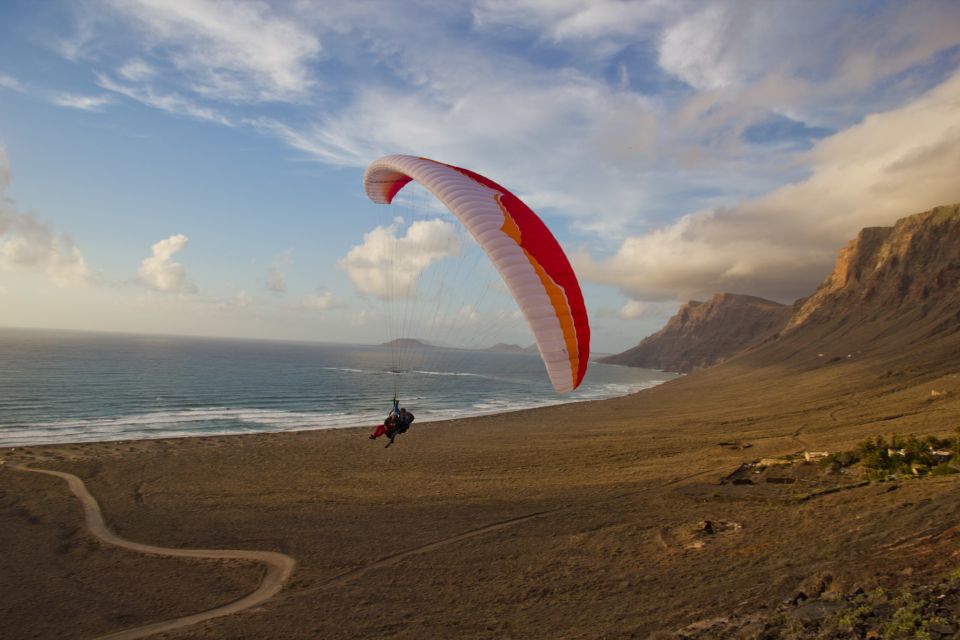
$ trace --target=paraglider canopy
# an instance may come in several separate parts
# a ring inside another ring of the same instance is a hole
[[[517,302],[533,333],[539,351],[555,390],[562,393],[577,389],[585,375],[589,358],[590,328],[581,290],[574,272],[560,245],[539,217],[518,198],[500,185],[472,171],[423,158],[401,155],[389,155],[374,161],[365,171],[364,188],[371,201],[389,205],[401,189],[413,180],[420,183],[448,208],[466,228],[490,259]]]

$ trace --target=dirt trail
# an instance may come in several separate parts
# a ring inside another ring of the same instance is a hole
[[[188,558],[255,561],[266,565],[267,570],[258,588],[243,598],[222,606],[194,614],[124,630],[101,636],[96,640],[130,640],[177,629],[215,618],[235,613],[260,604],[277,594],[292,575],[296,566],[296,560],[284,554],[270,551],[167,548],[139,543],[123,539],[113,533],[105,523],[98,502],[89,492],[80,478],[68,473],[13,465],[14,469],[59,477],[67,482],[71,491],[80,501],[83,507],[86,525],[90,532],[105,543],[144,554]]]
[[[322,588],[327,589],[338,586],[357,578],[372,570],[393,565],[411,556],[425,553],[458,542],[494,531],[514,526],[534,519],[613,502],[670,486],[694,478],[717,472],[711,469],[674,478],[669,481],[645,488],[602,498],[586,504],[562,506],[515,517],[490,524],[381,558],[373,562],[342,573],[327,580],[321,584]]]

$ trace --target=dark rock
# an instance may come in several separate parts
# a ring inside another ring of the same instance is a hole
[[[802,582],[800,586],[801,592],[807,594],[811,597],[817,597],[824,593],[833,581],[833,576],[828,573],[818,573],[809,577]]]
[[[713,365],[775,334],[787,323],[792,311],[790,306],[752,296],[737,294],[719,293],[707,302],[691,301],[683,305],[660,331],[646,338],[638,345],[622,353],[598,360],[605,363],[651,368],[686,373]]]

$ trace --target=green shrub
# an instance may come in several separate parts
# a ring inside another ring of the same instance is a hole
[[[959,469],[951,464],[943,463],[933,467],[930,471],[930,475],[935,476],[939,476],[950,475],[960,473],[960,469]]]

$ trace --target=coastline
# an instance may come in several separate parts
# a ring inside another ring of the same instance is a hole
[[[264,432],[276,432],[369,426],[381,423],[396,392],[423,423],[625,395],[674,377],[668,373],[598,364],[586,382],[573,394],[557,395],[547,380],[539,357],[528,354],[477,353],[470,361],[448,349],[439,349],[400,377],[389,374],[391,351],[375,346],[317,344],[306,350],[293,343],[260,343],[168,337],[99,335],[62,337],[39,331],[26,338],[0,333],[8,337],[0,346],[9,349],[6,370],[0,373],[0,386],[7,388],[0,417],[0,443],[1,447]]]
[[[0,588],[0,601],[32,603],[12,610],[11,623],[26,636],[55,637],[66,619],[79,636],[93,636],[188,614],[238,598],[257,585],[250,567],[196,563],[163,570],[174,561],[140,557],[106,561],[118,554],[91,544],[60,482],[10,470],[13,462],[74,473],[85,481],[117,536],[160,546],[282,551],[299,562],[296,576],[280,594],[255,609],[200,624],[182,637],[399,638],[588,637],[601,627],[610,635],[644,637],[700,620],[777,603],[815,573],[830,572],[836,585],[881,585],[909,568],[918,579],[937,570],[936,554],[918,558],[889,543],[944,526],[944,513],[960,513],[956,478],[906,483],[893,493],[873,485],[804,502],[791,501],[795,485],[733,486],[717,482],[747,459],[811,450],[835,450],[874,434],[893,405],[904,413],[897,428],[926,434],[942,420],[944,431],[959,412],[951,399],[930,407],[926,381],[895,379],[881,389],[863,384],[876,373],[861,361],[843,367],[795,373],[785,391],[783,377],[735,363],[677,379],[630,396],[434,423],[417,423],[387,451],[359,428],[283,433],[41,446],[2,452],[7,464],[0,467],[0,541],[8,550],[0,570],[19,578]],[[693,549],[691,533],[702,520],[736,522],[742,527]],[[83,609],[69,609],[80,584],[89,589]],[[752,443],[747,451],[717,444],[734,438]]]
[[[99,442],[118,442],[250,435],[264,433],[294,433],[298,432],[347,429],[372,429],[383,417],[379,414],[360,415],[338,418],[340,413],[307,412],[217,407],[187,408],[177,411],[177,418],[188,421],[195,412],[198,421],[207,414],[221,412],[228,415],[253,416],[244,427],[214,429],[198,427],[181,435],[170,435],[162,429],[157,435],[143,429],[138,432],[129,426],[132,437],[98,434],[95,426],[93,435],[86,435],[81,439],[70,439],[71,435],[59,436],[49,423],[25,424],[6,430],[7,437],[0,436],[0,452],[11,447],[30,447],[81,444]],[[598,402],[632,395],[667,382],[672,378],[628,385],[629,390],[624,394],[595,397],[557,397],[553,400],[536,399],[528,403],[513,402],[504,406],[473,407],[466,409],[423,411],[415,404],[410,405],[411,410],[417,408],[417,424],[431,424],[512,413],[587,402]],[[107,424],[122,427],[149,418],[150,414],[112,418],[60,420],[55,428],[65,428],[77,434],[88,424],[100,426]],[[289,423],[302,416],[303,426],[272,427],[266,423],[259,427],[254,426],[257,414],[262,411]],[[49,436],[35,435],[45,430],[51,431]],[[429,401],[421,401],[420,406],[429,407]],[[22,437],[26,441],[13,441],[17,437]],[[19,436],[18,431],[22,431],[25,435]],[[167,416],[172,412],[161,412]],[[664,372],[668,376],[677,375]]]

